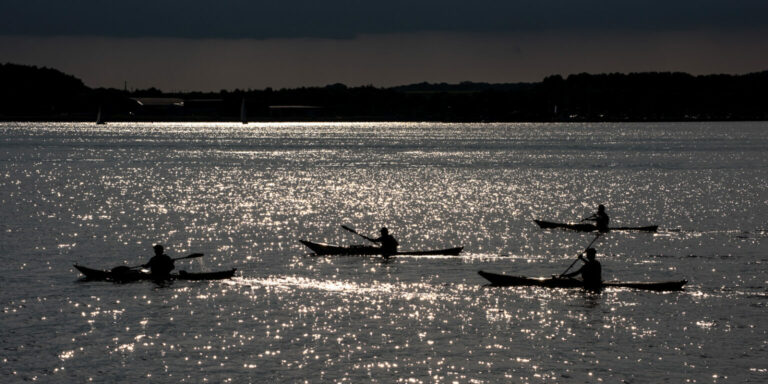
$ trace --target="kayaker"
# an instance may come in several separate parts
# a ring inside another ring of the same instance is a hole
[[[155,254],[148,262],[141,267],[148,268],[151,270],[152,275],[160,277],[168,276],[173,269],[175,268],[173,259],[164,253],[164,248],[161,244],[157,244],[153,247]]]
[[[586,251],[587,258],[586,259],[580,254],[578,258],[585,263],[580,269],[574,272],[562,275],[560,277],[572,277],[581,274],[585,289],[599,290],[602,284],[601,265],[596,259],[596,250],[593,248],[588,248]]]
[[[604,232],[608,231],[608,227],[610,219],[605,210],[604,205],[600,204],[596,213],[589,217],[583,220],[594,221],[596,226],[599,231]]]
[[[375,239],[363,235],[362,236],[370,241],[382,244],[381,245],[382,255],[386,257],[396,254],[399,243],[397,241],[388,231],[387,227],[383,227],[380,231],[381,236]]]

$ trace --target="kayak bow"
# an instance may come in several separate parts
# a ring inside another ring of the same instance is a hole
[[[583,288],[584,284],[581,280],[566,278],[554,277],[548,278],[542,277],[536,278],[532,278],[521,276],[514,276],[478,271],[481,276],[489,281],[491,286],[534,286],[550,288]],[[604,281],[601,287],[615,287],[639,289],[655,291],[680,291],[687,282],[685,279],[680,281],[652,282],[632,282]]]
[[[84,275],[84,279],[90,281],[102,281],[125,282],[129,282],[147,280],[155,281],[170,280],[211,280],[230,279],[234,274],[236,269],[232,269],[223,271],[196,273],[181,271],[162,278],[140,270],[130,270],[118,273],[109,271],[93,269],[78,265],[73,266]]]
[[[312,250],[316,255],[382,255],[381,248],[373,246],[362,245],[342,246],[311,242],[304,240],[298,240],[303,244]],[[462,251],[463,247],[450,248],[437,250],[417,251],[398,251],[393,255],[449,255],[456,256]]]
[[[598,230],[597,225],[586,223],[561,223],[538,220],[533,220],[539,227],[543,229],[560,228],[573,230],[586,232],[590,232]],[[629,227],[612,227],[607,230],[612,231],[620,231],[629,230],[651,232],[656,232],[658,229],[658,225],[653,225],[651,226]]]

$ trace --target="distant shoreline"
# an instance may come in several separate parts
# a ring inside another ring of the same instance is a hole
[[[148,119],[144,120],[110,120],[103,123],[107,125],[111,123],[116,124],[137,123],[141,124],[152,123],[219,123],[238,124],[246,126],[250,124],[293,123],[407,123],[465,124],[515,124],[538,123],[570,123],[574,124],[585,123],[670,123],[727,122],[732,123],[745,122],[768,122],[768,119],[757,119],[753,120],[743,119],[725,120],[721,119],[705,120],[633,120],[551,120],[529,121],[449,121],[427,120],[403,120],[381,119],[358,119],[346,120],[342,119],[334,120],[312,119],[256,120],[252,120],[245,124],[239,121],[231,120],[196,119],[197,120]],[[0,116],[0,123],[91,123],[96,124],[93,120],[83,119],[4,119]]]
[[[342,84],[304,88],[171,93],[152,88],[143,90],[93,89],[86,87],[81,80],[53,69],[0,63],[0,121],[96,121],[98,116],[106,122],[259,122],[314,121],[337,122],[367,121],[412,122],[605,122],[768,121],[768,71],[739,75],[711,75],[695,76],[683,73],[662,72],[569,75],[566,79],[556,74],[536,83],[518,83],[496,84],[465,82],[457,84],[437,84],[423,83],[387,88],[365,87],[348,87]]]

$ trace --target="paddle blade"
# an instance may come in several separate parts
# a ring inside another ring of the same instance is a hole
[[[345,225],[342,225],[341,227],[346,230],[353,233],[357,234],[357,232],[353,229]]]

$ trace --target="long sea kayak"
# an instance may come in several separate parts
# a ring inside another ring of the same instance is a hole
[[[345,246],[341,246],[318,243],[302,240],[298,240],[303,244],[309,248],[317,255],[382,255],[381,248],[373,246],[359,245]],[[415,251],[399,251],[393,255],[450,255],[454,256],[459,255],[463,247],[450,248],[437,250]]]
[[[162,280],[211,280],[230,279],[234,274],[237,269],[233,269],[222,271],[197,273],[193,273],[182,271],[178,273],[173,273],[166,277],[159,277],[143,271],[134,269],[117,273],[110,271],[93,269],[78,265],[73,266],[85,276],[84,280],[93,281],[102,281],[129,282],[147,280],[155,281]]]
[[[586,223],[561,223],[538,220],[533,220],[539,227],[544,229],[559,228],[588,232],[597,231],[598,229],[597,225]],[[635,231],[656,232],[658,229],[658,225],[650,225],[652,226],[629,227],[610,227],[608,231]]]
[[[583,281],[577,279],[553,277],[547,278],[545,277],[533,278],[521,276],[514,276],[478,271],[479,274],[490,282],[492,286],[534,286],[550,288],[584,288]],[[639,289],[657,291],[680,291],[687,282],[685,279],[678,281],[654,282],[632,282],[606,281],[601,285],[604,287],[617,287]]]

